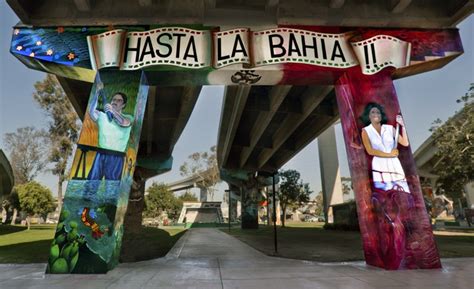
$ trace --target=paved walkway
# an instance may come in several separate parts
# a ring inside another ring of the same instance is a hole
[[[189,230],[178,242],[165,258],[130,264],[121,264],[115,269],[104,275],[44,275],[45,264],[17,265],[0,265],[0,288],[12,289],[41,288],[55,289],[60,288],[76,288],[80,289],[95,288],[128,289],[151,288],[248,288],[257,289],[324,288],[337,289],[349,288],[406,289],[410,288],[423,289],[444,289],[449,288],[472,289],[474,282],[474,258],[442,259],[443,269],[435,270],[388,271],[368,266],[363,262],[331,263],[323,263],[268,257],[234,238],[216,229],[199,228]]]

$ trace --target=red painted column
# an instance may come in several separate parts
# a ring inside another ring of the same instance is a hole
[[[363,75],[358,67],[347,71],[336,83],[335,87],[347,153],[358,211],[359,222],[365,256],[367,264],[391,270],[404,269],[415,269],[440,268],[441,265],[429,218],[425,207],[420,184],[410,146],[403,142],[404,126],[398,123],[399,130],[397,130],[397,115],[401,115],[399,104],[391,77],[392,69],[386,69],[374,75]],[[397,133],[401,142],[395,142]],[[364,124],[364,110],[367,117]],[[380,114],[380,120],[376,115],[378,110]],[[397,148],[398,156],[392,149]]]

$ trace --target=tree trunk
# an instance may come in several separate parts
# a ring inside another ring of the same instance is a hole
[[[30,230],[30,218],[28,215],[26,218],[27,228],[27,230]]]
[[[6,207],[2,207],[2,215],[1,213],[2,219],[2,224],[6,224],[8,217],[8,211]]]
[[[61,212],[63,200],[62,185],[63,183],[62,176],[59,176],[58,185],[58,193],[57,191],[58,197],[58,206],[57,210],[60,212]]]
[[[16,221],[17,215],[18,212],[16,208],[13,209],[13,214],[11,222],[11,225],[14,225]]]
[[[282,227],[285,227],[286,219],[286,206],[282,206],[283,216],[282,221],[281,219]]]
[[[120,259],[121,262],[135,262],[137,255],[141,250],[135,250],[140,237],[139,235],[142,228],[142,214],[145,206],[144,197],[146,179],[142,178],[138,169],[138,167],[134,174],[134,178],[129,197],[129,200],[123,226],[124,226],[124,231]]]

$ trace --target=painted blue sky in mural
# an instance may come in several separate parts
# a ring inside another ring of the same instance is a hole
[[[474,78],[474,15],[471,16],[458,25],[465,53],[441,69],[395,81],[398,96],[407,127],[412,147],[415,151],[430,134],[428,130],[433,120],[439,118],[445,120],[455,112],[460,106],[454,101],[460,96],[465,94]],[[13,131],[20,127],[27,126],[46,127],[47,123],[42,112],[33,100],[32,96],[34,82],[43,79],[45,74],[27,68],[8,52],[13,31],[11,27],[20,21],[3,0],[0,4],[0,56],[0,147],[3,147],[3,137],[4,133]],[[174,149],[174,166],[172,171],[157,177],[152,180],[169,182],[180,179],[179,167],[192,152],[208,150],[216,141],[224,88],[220,86],[204,87],[188,124]],[[317,141],[313,141],[303,150],[285,165],[285,168],[293,168],[300,171],[303,179],[310,184],[312,190],[317,192],[321,189]],[[341,175],[349,176],[340,126],[336,128],[339,157],[341,164]],[[56,178],[50,174],[42,174],[38,180],[46,185],[56,192]],[[220,191],[224,190],[227,186],[221,186]],[[221,194],[216,194],[216,198],[220,198]],[[47,50],[43,52],[47,58]]]

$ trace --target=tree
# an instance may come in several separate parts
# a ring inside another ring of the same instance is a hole
[[[321,190],[316,196],[314,200],[315,204],[315,214],[318,215],[318,216],[323,214],[324,212],[323,194],[323,193]]]
[[[14,175],[16,184],[23,184],[31,181],[42,171],[43,171],[47,163],[45,155],[48,147],[44,145],[46,142],[45,132],[32,127],[23,127],[17,129],[16,132],[6,133],[4,138],[7,150],[10,155],[10,161]]]
[[[55,164],[51,171],[54,175],[58,176],[58,205],[60,210],[62,206],[62,184],[67,178],[66,168],[69,159],[72,154],[73,147],[77,140],[80,127],[78,116],[73,108],[64,91],[54,75],[48,74],[44,80],[36,82],[34,86],[36,90],[33,94],[33,97],[40,106],[45,112],[49,119],[49,136],[51,145],[48,160]]]
[[[188,191],[186,191],[183,195],[179,196],[178,199],[183,202],[197,202],[198,200],[198,199],[195,194],[192,193]]]
[[[154,182],[147,190],[148,193],[145,198],[146,206],[145,212],[145,216],[153,218],[161,216],[165,211],[169,218],[175,220],[178,218],[183,203],[174,196],[173,192],[169,191],[167,186],[163,183],[156,183]]]
[[[295,170],[283,170],[279,174],[281,181],[277,195],[280,201],[280,205],[282,210],[283,215],[282,222],[282,227],[285,227],[285,224],[287,209],[290,208],[294,209],[309,201],[309,196],[312,192],[309,188],[309,183],[303,183],[300,179],[300,173]]]
[[[202,181],[198,182],[197,185],[200,189],[204,189],[208,191],[212,200],[213,200],[215,189],[215,185],[220,181],[219,168],[218,170],[216,151],[216,146],[212,146],[210,149],[210,152],[196,152],[188,156],[188,161],[184,162],[180,168],[180,172],[181,176],[192,176],[196,175],[202,178]]]
[[[341,177],[342,189],[343,195],[349,195],[352,189],[351,187],[352,185],[352,181],[350,177]]]
[[[439,119],[435,120],[431,129],[434,142],[438,150],[436,154],[438,160],[433,167],[433,173],[440,176],[437,182],[440,189],[447,195],[453,198],[460,198],[466,184],[474,180],[474,83],[471,83],[469,91],[456,102],[464,104],[462,109],[444,123]]]
[[[27,219],[28,231],[30,228],[30,217],[37,215],[45,216],[49,213],[54,211],[56,206],[55,206],[51,191],[47,187],[43,186],[37,182],[32,181],[25,184],[17,185],[16,189],[18,193],[20,209],[27,214]]]
[[[13,214],[11,220],[11,225],[14,225],[16,221],[18,211],[20,207],[18,194],[16,188],[17,187],[14,187],[11,192],[11,193],[7,195],[2,197],[2,214],[3,216],[2,221],[5,225],[9,218],[9,212],[13,212]]]

